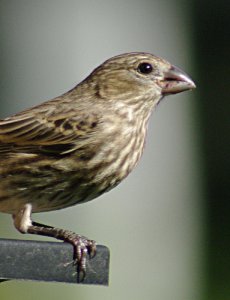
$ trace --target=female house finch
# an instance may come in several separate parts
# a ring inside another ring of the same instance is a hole
[[[31,220],[31,213],[55,210],[91,200],[119,184],[132,170],[140,159],[145,141],[147,126],[149,118],[153,109],[165,95],[178,93],[186,90],[195,88],[195,84],[186,74],[163,59],[147,53],[129,53],[114,57],[106,61],[92,72],[85,80],[63,95],[0,121],[0,212],[12,214],[15,226],[20,232],[44,235],[67,241],[74,245],[74,257],[77,263],[78,271],[85,273],[86,255],[95,253],[95,242],[72,232],[36,223]]]

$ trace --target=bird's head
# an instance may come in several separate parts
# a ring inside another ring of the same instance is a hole
[[[88,79],[93,82],[98,94],[100,97],[109,101],[125,101],[130,104],[137,99],[152,102],[153,106],[164,96],[181,92],[195,88],[194,82],[181,70],[163,59],[148,53],[135,52],[116,56],[106,61],[92,72]]]

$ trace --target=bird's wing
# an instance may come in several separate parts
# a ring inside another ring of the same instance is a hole
[[[67,153],[73,151],[79,141],[84,140],[93,133],[98,125],[99,119],[97,115],[88,112],[84,113],[75,111],[68,111],[68,113],[63,113],[41,114],[37,111],[28,113],[28,112],[18,114],[0,121],[0,153],[6,151],[7,145],[14,145],[14,149],[24,148],[43,151],[53,152],[62,154],[63,153]]]

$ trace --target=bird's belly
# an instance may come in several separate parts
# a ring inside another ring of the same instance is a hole
[[[88,201],[99,196],[102,193],[100,184],[92,184],[92,183],[77,179],[71,178],[72,174],[68,174],[68,178],[62,174],[59,176],[42,178],[38,175],[35,179],[32,175],[28,178],[15,176],[10,176],[10,179],[1,180],[0,187],[0,212],[13,213],[17,211],[27,203],[32,203],[32,212],[41,212],[59,209],[74,205],[78,203]]]
[[[13,213],[17,211],[28,203],[32,203],[32,212],[42,212],[60,209],[94,199],[106,191],[112,188],[120,182],[120,178],[116,178],[116,174],[107,172],[104,177],[100,168],[94,169],[86,169],[82,170],[80,169],[64,172],[53,168],[51,172],[44,173],[44,170],[39,172],[34,173],[34,167],[29,168],[25,169],[20,173],[15,172],[15,173],[0,175],[0,212]]]
[[[106,143],[109,147],[106,146],[94,155],[89,155],[89,153],[84,157],[80,157],[75,153],[60,159],[48,159],[41,161],[33,159],[25,164],[22,159],[17,165],[9,165],[8,169],[0,169],[0,212],[14,213],[28,203],[32,203],[32,212],[42,212],[60,209],[91,200],[110,190],[119,184],[132,170],[140,158],[142,152],[144,141],[135,139],[128,141],[122,138],[122,143],[118,144],[120,148],[115,149],[115,144],[111,143]]]

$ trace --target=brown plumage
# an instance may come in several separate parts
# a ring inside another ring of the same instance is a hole
[[[71,240],[62,234],[57,235],[59,229],[39,226],[31,221],[30,216],[31,212],[37,212],[55,210],[93,199],[114,187],[124,179],[132,170],[140,159],[144,146],[148,120],[154,107],[158,104],[164,95],[177,93],[196,87],[191,79],[183,72],[166,61],[150,54],[144,53],[128,53],[109,59],[96,69],[83,81],[71,90],[59,97],[0,121],[0,211],[13,214],[16,227],[19,231],[54,236],[68,241],[74,244],[77,252],[76,257],[81,272],[85,270],[85,248],[94,252],[95,244],[76,234]],[[81,246],[84,239],[85,245]]]

